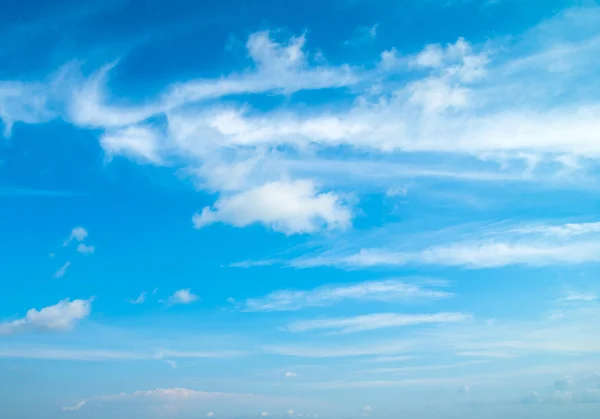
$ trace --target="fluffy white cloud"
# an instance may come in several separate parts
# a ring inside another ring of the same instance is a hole
[[[173,295],[168,298],[168,303],[172,305],[181,304],[189,304],[199,300],[200,298],[199,296],[192,293],[190,289],[183,289],[176,291]]]
[[[434,324],[461,322],[471,319],[471,315],[460,313],[442,313],[418,315],[410,314],[380,313],[352,317],[320,319],[316,320],[303,320],[290,323],[285,329],[292,332],[302,332],[316,330],[332,330],[339,333],[351,333],[384,328],[433,323]]]
[[[208,412],[207,414],[207,418],[210,418],[215,416],[215,413],[213,412]]]
[[[94,253],[95,249],[96,248],[92,245],[87,245],[83,243],[80,243],[77,247],[77,251],[80,253],[86,254],[90,254]]]
[[[269,415],[269,413],[267,412],[261,412],[260,416],[263,417],[268,417]]]
[[[221,222],[231,224],[238,227],[242,227],[256,223],[261,223],[286,234],[312,233],[324,227],[331,229],[343,229],[349,227],[352,217],[351,211],[344,205],[341,198],[332,192],[326,193],[319,193],[314,183],[309,180],[297,180],[295,181],[276,181],[233,195],[221,197],[212,207],[205,207],[200,214],[194,214],[193,221],[196,228],[201,228],[212,223]]]
[[[297,377],[297,374],[293,372],[286,372],[285,375],[286,378],[290,378]]]
[[[403,301],[415,299],[438,299],[450,297],[454,294],[444,291],[424,288],[418,285],[407,283],[399,279],[378,281],[368,281],[356,284],[338,285],[326,285],[307,291],[280,290],[271,293],[260,299],[247,299],[245,310],[250,311],[275,311],[298,310],[307,307],[324,306],[347,300],[370,301]]]
[[[71,329],[76,323],[89,315],[91,311],[91,300],[73,300],[65,299],[54,305],[46,307],[40,310],[30,309],[23,318],[16,320],[0,323],[0,334],[13,334],[31,329],[46,330],[55,330],[59,331]]]
[[[55,278],[59,278],[63,277],[66,273],[68,269],[71,265],[71,262],[67,261],[55,272],[54,276]]]

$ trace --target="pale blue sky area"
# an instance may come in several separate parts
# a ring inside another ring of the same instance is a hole
[[[593,419],[600,415],[600,215],[600,5],[595,1],[452,0],[202,1],[11,1],[3,2],[0,28],[0,417],[14,419],[234,418],[429,419]]]

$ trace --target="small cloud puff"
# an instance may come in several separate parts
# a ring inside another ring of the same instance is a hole
[[[87,245],[83,243],[80,243],[77,248],[77,251],[80,253],[86,254],[90,254],[94,253],[95,249],[95,247],[91,245]]]
[[[177,290],[173,295],[168,298],[168,304],[172,305],[181,304],[189,304],[194,302],[200,299],[200,297],[192,293],[190,288],[186,289]]]
[[[63,245],[66,246],[72,241],[75,240],[81,242],[88,236],[88,233],[86,229],[82,227],[75,227],[72,231],[70,235]]]

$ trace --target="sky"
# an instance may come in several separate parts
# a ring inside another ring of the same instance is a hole
[[[589,0],[404,0],[248,1],[10,0],[3,3],[0,26],[0,416],[13,419],[199,418],[450,419],[592,419],[600,414],[600,82],[600,3]]]

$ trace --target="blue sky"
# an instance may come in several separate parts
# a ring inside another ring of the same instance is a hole
[[[382,418],[596,418],[600,409],[600,345],[599,334],[600,190],[600,6],[596,1],[448,0],[384,0],[167,2],[117,1],[8,2],[0,17],[0,399],[2,416],[13,419],[54,418]]]

